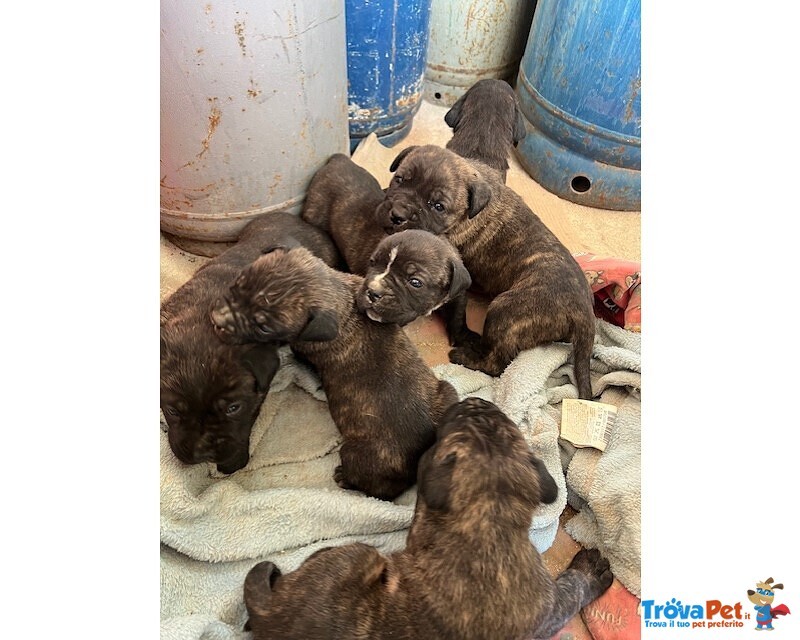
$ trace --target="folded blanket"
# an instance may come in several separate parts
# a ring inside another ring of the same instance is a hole
[[[641,370],[640,366],[641,334],[622,329],[606,322],[598,321],[592,369],[600,377],[593,377],[593,390],[600,395],[599,401],[616,406],[618,411],[609,442],[604,452],[589,448],[578,449],[561,440],[563,466],[566,473],[569,504],[579,512],[565,523],[565,530],[583,546],[598,548],[609,560],[614,575],[634,595],[641,596],[640,570],[641,552],[641,409],[640,402]]]
[[[261,560],[270,559],[285,572],[295,569],[309,554],[322,547],[362,541],[388,554],[403,547],[413,513],[416,491],[415,486],[390,503],[338,488],[332,480],[341,438],[328,412],[317,376],[285,348],[281,350],[282,364],[255,424],[251,440],[251,459],[247,467],[230,476],[220,476],[213,465],[183,465],[172,456],[162,422],[161,445],[161,636],[171,640],[205,638],[242,639],[246,616],[241,591],[247,571]],[[598,546],[609,556],[613,570],[629,589],[638,588],[639,540],[638,452],[627,432],[638,431],[638,416],[625,403],[638,404],[638,380],[640,336],[598,320],[597,339],[592,365],[595,389],[608,387],[602,398],[614,391],[621,407],[616,429],[605,454],[592,450],[579,450],[569,457],[566,476],[558,436],[561,399],[577,396],[568,359],[570,346],[558,343],[522,352],[498,379],[454,364],[434,366],[437,377],[452,382],[460,397],[479,396],[496,403],[516,422],[559,485],[559,498],[554,504],[541,506],[532,522],[530,539],[542,553],[552,544],[568,495],[581,500],[583,511],[569,522],[578,521],[569,533],[588,546]],[[609,468],[616,477],[598,480]]]

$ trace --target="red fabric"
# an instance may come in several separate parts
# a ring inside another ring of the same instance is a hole
[[[628,591],[618,580],[614,579],[610,588],[598,599],[583,608],[581,615],[585,624],[594,640],[641,640],[641,619],[638,613],[639,599]]]
[[[599,257],[589,253],[580,253],[573,256],[584,271],[595,298],[595,316],[631,331],[641,332],[641,263],[614,258]]]

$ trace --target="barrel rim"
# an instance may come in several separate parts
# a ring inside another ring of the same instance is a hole
[[[587,122],[563,110],[542,96],[529,81],[521,68],[518,74],[517,90],[521,98],[523,88],[530,98],[534,102],[547,113],[554,118],[562,121],[574,128],[590,135],[606,139],[617,144],[622,144],[641,148],[641,137],[628,135],[608,129],[600,125]],[[524,100],[520,100],[521,107],[531,123],[536,124],[540,119],[526,110]]]

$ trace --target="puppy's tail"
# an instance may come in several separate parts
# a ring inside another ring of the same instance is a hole
[[[573,355],[574,371],[579,398],[589,400],[593,398],[590,375],[590,360],[593,352],[594,336],[594,322],[581,322],[574,325],[573,334]]]

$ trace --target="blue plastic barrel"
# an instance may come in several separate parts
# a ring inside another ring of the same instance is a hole
[[[640,0],[538,0],[516,87],[523,112],[529,124],[527,137],[517,147],[518,157],[532,178],[551,192],[572,202],[605,209],[640,210],[641,128],[641,37]]]
[[[413,118],[421,104],[423,78],[425,70],[431,0],[346,0],[345,6],[347,45],[348,116],[351,151],[365,137],[373,132],[384,145],[391,146],[401,140],[409,133]]]

